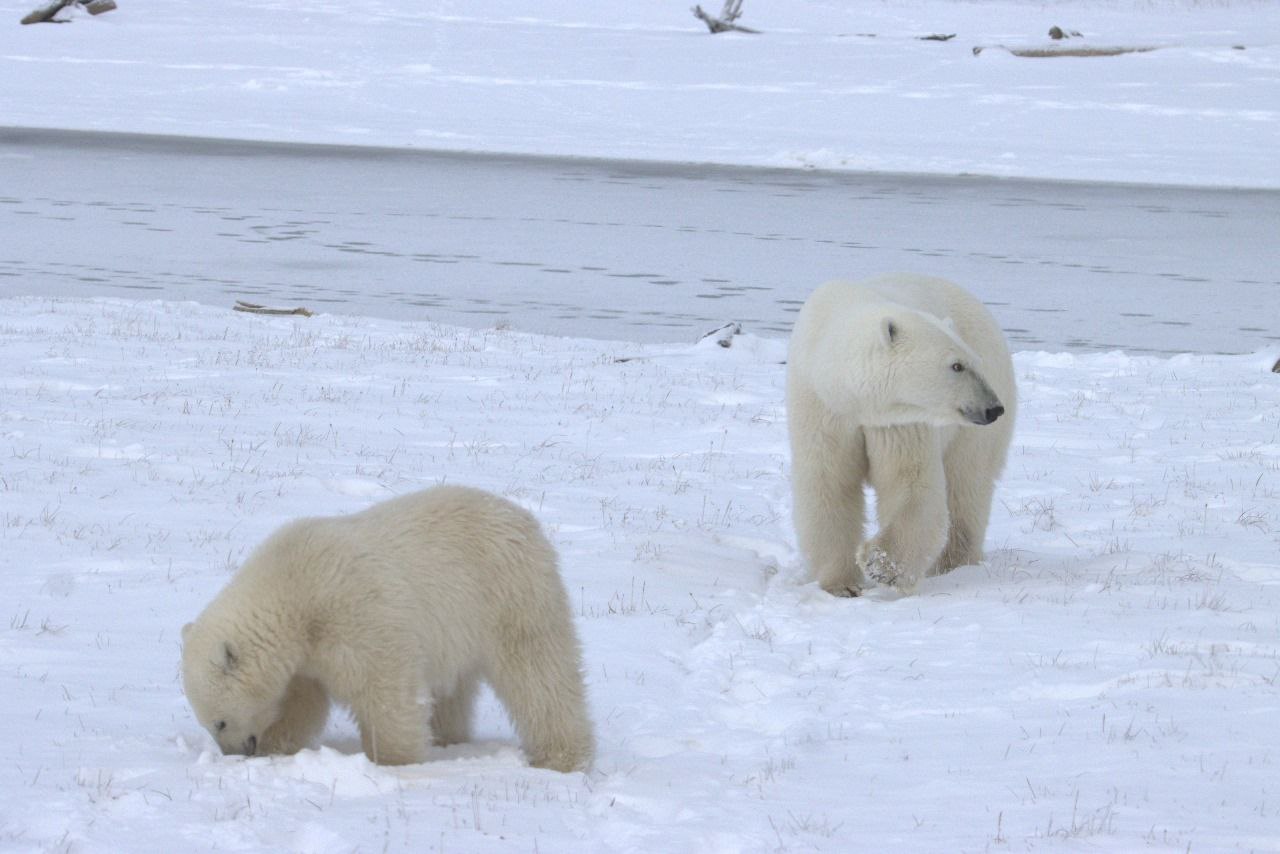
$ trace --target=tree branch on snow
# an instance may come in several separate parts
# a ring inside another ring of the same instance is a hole
[[[692,8],[693,15],[703,21],[713,34],[729,31],[735,31],[755,34],[759,31],[736,24],[736,19],[741,16],[741,10],[742,0],[726,0],[719,17],[713,17],[703,10],[699,4]]]
[[[66,6],[71,4],[72,0],[54,0],[49,3],[34,10],[20,20],[23,25],[45,22],[62,23],[66,20],[55,20],[54,16]]]
[[[32,11],[20,20],[23,25],[47,22],[52,23],[64,23],[69,22],[69,18],[57,18],[56,15],[65,8],[80,6],[92,15],[97,15],[117,8],[116,0],[52,0],[52,1]]]

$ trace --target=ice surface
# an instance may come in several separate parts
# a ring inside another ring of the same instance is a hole
[[[1280,342],[1280,273],[1271,250],[1280,232],[1280,191],[1099,185],[970,177],[894,176],[416,153],[0,130],[0,167],[12,170],[0,189],[0,235],[14,251],[0,254],[0,296],[149,296],[229,307],[236,300],[483,327],[504,323],[522,331],[605,339],[687,342],[730,319],[756,335],[785,336],[800,304],[820,281],[905,269],[948,277],[967,286],[991,307],[1015,350],[1124,350],[1131,353],[1245,353]]]

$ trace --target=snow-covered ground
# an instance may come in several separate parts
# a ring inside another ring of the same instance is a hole
[[[989,562],[928,581],[916,597],[875,590],[859,600],[835,600],[805,581],[790,526],[780,340],[739,338],[735,346],[639,346],[349,318],[261,318],[188,304],[32,299],[0,300],[0,696],[0,851],[770,851],[1277,850],[1280,846],[1280,558],[1280,377],[1269,371],[1280,350],[1244,357],[1016,354],[1021,416],[988,536]],[[569,775],[527,769],[496,701],[485,699],[478,744],[438,751],[427,764],[390,770],[367,763],[346,720],[331,726],[320,747],[291,758],[224,758],[189,713],[178,679],[179,629],[221,587],[246,551],[277,525],[298,515],[355,511],[381,498],[447,480],[498,490],[537,513],[560,550],[582,638],[600,750],[596,771]]]
[[[0,124],[275,140],[827,168],[1280,187],[1280,11],[1272,0],[1089,0],[1042,2],[745,0],[742,22],[764,32],[713,36],[690,14],[691,0],[551,0],[286,2],[267,0],[173,3],[119,0],[120,9],[95,18],[79,13],[68,26],[15,24],[38,0],[0,0],[0,84]],[[1083,33],[1073,46],[1158,48],[1152,52],[1105,58],[1020,59],[995,46],[1044,47],[1052,25]],[[946,43],[918,39],[934,33],[956,35]]]
[[[188,303],[0,298],[0,851],[299,851],[744,852],[767,851],[1280,851],[1280,381],[1276,348],[1244,357],[1017,353],[1021,420],[993,513],[986,563],[930,580],[910,598],[877,589],[858,600],[834,600],[806,581],[791,525],[780,340],[741,336],[732,347],[608,343],[354,317],[263,318]],[[1280,10],[1263,0],[858,3],[746,0],[744,22],[763,34],[708,36],[682,0],[628,3],[562,0],[151,3],[123,0],[115,12],[62,25],[16,26],[37,0],[0,0],[0,123],[14,126],[678,161],[1280,188]],[[534,511],[559,548],[584,645],[600,757],[592,773],[565,775],[527,769],[500,707],[486,696],[477,744],[438,751],[422,766],[382,769],[364,760],[350,722],[335,720],[319,748],[288,758],[223,758],[189,712],[178,677],[179,633],[268,531],[299,515],[341,513],[444,480],[494,489]],[[1112,58],[1034,60],[973,46],[1043,46],[1051,24],[1085,32],[1085,45],[1159,48]],[[52,274],[31,273],[37,253],[0,231],[0,262],[37,294]],[[0,161],[0,189],[9,172],[59,168],[55,158]],[[65,223],[50,241],[83,237]]]

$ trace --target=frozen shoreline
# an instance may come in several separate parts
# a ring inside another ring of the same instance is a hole
[[[822,165],[784,165],[674,159],[631,159],[582,154],[445,148],[337,142],[144,133],[119,130],[89,130],[73,127],[0,125],[0,142],[88,151],[104,148],[176,155],[235,156],[269,155],[387,159],[435,158],[465,162],[510,162],[544,166],[621,167],[633,172],[684,176],[781,178],[815,176],[886,178],[892,180],[981,180],[1016,186],[1028,184],[1054,186],[1154,190],[1177,190],[1280,194],[1280,181],[1276,186],[1100,180],[1056,176],[863,170]]]
[[[747,17],[763,34],[710,36],[679,2],[610,7],[583,0],[555,0],[532,10],[517,0],[492,0],[478,10],[439,0],[408,7],[379,0],[301,10],[277,0],[231,0],[207,7],[128,6],[97,18],[79,16],[66,26],[14,27],[0,35],[0,75],[23,94],[6,105],[6,124],[228,138],[615,158],[636,161],[820,168],[883,173],[1014,176],[1201,186],[1280,187],[1272,153],[1280,147],[1280,16],[1264,3],[1130,3],[922,2],[860,6],[790,0],[748,4]],[[1152,53],[1089,59],[1022,59],[977,45],[1044,46],[1052,24],[1085,33],[1072,46],[1149,45]],[[949,43],[918,40],[932,31],[958,34]],[[0,0],[0,10],[22,15],[24,0]]]

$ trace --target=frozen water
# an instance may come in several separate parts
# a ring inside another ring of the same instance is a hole
[[[128,295],[191,299],[225,307],[237,300],[306,305],[314,310],[423,319],[482,327],[503,324],[534,333],[611,339],[689,341],[727,319],[765,336],[784,336],[801,301],[823,279],[909,268],[961,280],[989,303],[1016,349],[1153,352],[1250,352],[1276,341],[1280,278],[1267,250],[1280,232],[1280,191],[1249,191],[696,167],[557,159],[503,158],[12,131],[0,134],[0,162],[9,173],[0,192],[0,224],[13,251],[0,255],[0,294]]]

